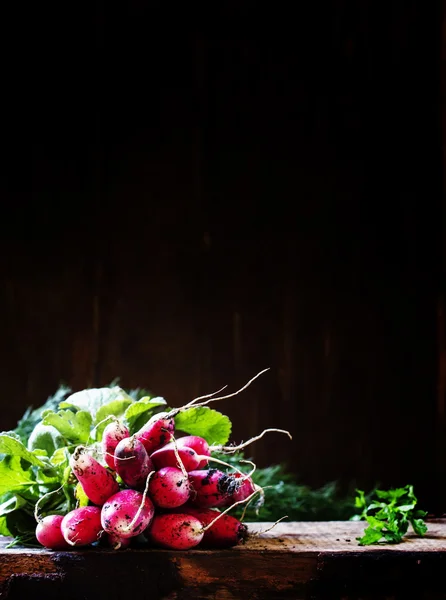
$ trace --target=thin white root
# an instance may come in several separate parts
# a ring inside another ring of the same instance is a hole
[[[203,527],[202,531],[204,532],[211,528],[219,519],[235,507],[235,506],[247,503],[248,502],[257,494],[258,494],[260,490],[257,490],[254,492],[245,499],[234,503],[224,511],[221,513],[219,513],[217,517],[210,522],[207,526]]]
[[[152,471],[148,474],[145,487],[142,500],[137,512],[132,520],[129,525],[128,525],[123,529],[126,531],[131,531],[136,522],[140,515],[145,503],[146,498],[147,498],[149,483],[151,478],[155,473],[155,471]]]
[[[245,477],[245,473],[244,473],[235,466],[213,457],[205,456],[200,456],[199,458],[208,460],[209,461],[217,463],[232,469],[234,470],[242,476]]]
[[[275,428],[266,429],[260,434],[243,443],[236,446],[229,446],[215,445],[210,447],[210,451],[214,451],[232,454],[246,447],[252,443],[262,438],[266,433],[271,432],[277,432],[286,434],[292,440],[292,435],[286,430],[279,429]]]
[[[39,523],[41,522],[43,518],[39,514],[39,506],[42,501],[52,495],[59,492],[64,489],[62,488],[65,486],[61,485],[58,489],[52,491],[45,494],[37,501],[35,505],[34,514],[35,520]]]
[[[201,403],[195,404],[196,407],[204,406],[212,402],[230,398],[236,396],[247,388],[259,377],[264,373],[270,369],[268,367],[260,372],[251,379],[241,388],[237,391],[233,393],[223,396],[215,398],[212,398]]]
[[[200,400],[204,400],[210,398],[214,396],[222,391],[227,388],[227,384],[217,391],[213,393],[198,397],[194,399],[184,406],[183,408],[187,408],[192,406],[197,402]]]
[[[274,523],[268,528],[262,531],[255,532],[252,534],[250,535],[253,537],[257,537],[264,534],[265,533],[270,531],[279,523],[285,519],[289,517],[287,516],[283,516]]]
[[[242,514],[239,520],[241,521],[239,522],[243,522],[244,518],[245,518],[246,512],[253,499],[251,499],[245,506],[243,510]]]
[[[189,403],[182,407],[173,409],[168,413],[168,417],[173,417],[179,413],[191,407],[200,407],[205,406],[210,403],[229,398],[233,397],[237,395],[243,391],[254,381],[262,374],[269,370],[269,367],[260,372],[256,375],[250,380],[241,388],[237,391],[233,393],[223,396],[215,398],[211,398],[202,402],[192,405]],[[213,394],[209,394],[207,397],[215,395]],[[218,391],[214,393],[219,393]],[[224,390],[226,386],[223,388]],[[206,398],[206,396],[203,397]]]
[[[187,479],[188,479],[188,473],[181,458],[179,454],[178,449],[177,443],[175,438],[172,434],[170,439],[173,444],[174,453],[179,467],[182,472],[183,476]]]
[[[254,484],[255,491],[259,493],[260,497],[259,501],[258,506],[262,506],[264,502],[265,494],[264,495],[264,490],[275,486],[265,486],[265,488],[260,487],[256,484]],[[253,498],[250,499],[245,506],[241,516],[239,520],[240,520],[241,523],[244,519],[248,508],[251,503]]]
[[[251,464],[253,468],[252,469],[250,472],[242,477],[242,481],[243,481],[252,477],[252,476],[255,472],[257,468],[256,464],[253,462],[247,459],[241,459],[240,462],[243,463]]]
[[[67,543],[72,546],[75,546],[76,544],[76,542],[79,536],[77,535],[75,535],[73,539],[73,540],[66,539]]]

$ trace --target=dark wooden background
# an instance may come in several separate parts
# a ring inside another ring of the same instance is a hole
[[[5,121],[10,135],[1,226],[0,348],[2,428],[12,428],[27,406],[40,404],[63,380],[76,389],[107,384],[117,376],[125,387],[147,386],[175,406],[228,383],[233,390],[266,366],[272,369],[240,397],[220,404],[234,421],[234,439],[246,439],[268,425],[291,429],[293,443],[275,436],[252,449],[260,464],[286,459],[300,479],[316,486],[334,478],[367,486],[413,483],[432,509],[444,509],[446,470],[444,403],[444,340],[439,339],[444,273],[442,258],[442,198],[441,73],[441,2],[391,1],[383,9],[366,0],[353,3],[335,0],[301,9],[296,17],[278,8],[268,14],[255,11],[263,26],[254,27],[250,10],[222,8],[199,33],[185,24],[186,15],[168,14],[133,1],[116,11],[97,2],[97,12],[41,14],[35,39],[18,49],[7,75],[9,107]]]

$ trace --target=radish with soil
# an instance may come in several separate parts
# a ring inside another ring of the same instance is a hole
[[[191,487],[191,503],[196,506],[202,508],[211,508],[221,506],[238,490],[243,481],[237,479],[232,475],[228,475],[217,469],[209,469],[207,470],[199,470],[191,471],[188,475]]]
[[[155,505],[161,508],[176,508],[186,503],[189,499],[191,491],[190,484],[187,473],[174,467],[163,467],[154,474],[149,484],[149,493],[152,500]]]
[[[149,525],[154,515],[154,507],[152,501],[146,496],[146,492],[142,493],[135,490],[127,489],[119,492],[110,497],[107,502],[103,505],[101,513],[101,521],[103,529],[109,534],[122,538],[128,538],[136,536],[143,532]]]
[[[86,495],[92,503],[101,507],[109,497],[119,491],[119,486],[112,473],[104,467],[90,455],[84,447],[78,446],[70,459],[70,465],[74,474],[80,483]]]
[[[115,470],[115,460],[114,456],[115,450],[120,441],[129,437],[130,434],[128,428],[116,419],[105,427],[102,438],[102,447],[104,454],[104,460],[111,469]]]
[[[172,434],[174,433],[175,425],[173,417],[166,413],[160,413],[151,418],[139,431],[135,433],[135,437],[142,443],[149,455],[159,448],[170,442]]]
[[[184,507],[184,512],[197,518],[204,527],[209,525],[215,521],[205,532],[201,545],[211,548],[226,548],[234,546],[246,540],[248,533],[247,526],[231,515],[225,513],[217,522],[215,520],[219,513],[217,510],[209,509],[200,509],[192,506]]]
[[[114,460],[116,471],[126,485],[134,489],[144,488],[148,474],[153,470],[153,465],[142,443],[134,436],[121,440],[116,447],[115,451]]]
[[[74,546],[86,546],[98,541],[102,533],[101,516],[101,509],[96,506],[87,506],[75,509],[66,514],[61,523],[61,530],[64,538],[69,545]]]

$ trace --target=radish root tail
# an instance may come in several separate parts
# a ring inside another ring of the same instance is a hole
[[[150,479],[155,473],[155,471],[152,471],[148,474],[145,487],[142,500],[137,512],[136,513],[131,522],[126,526],[125,530],[127,531],[131,531],[131,530],[137,521],[141,513],[145,503],[145,501],[147,497]]]
[[[292,436],[289,431],[275,428],[269,428],[264,430],[261,434],[255,436],[249,440],[236,446],[231,446],[215,445],[210,448],[211,451],[215,451],[224,453],[228,454],[232,454],[243,449],[252,443],[262,438],[266,433],[271,432],[276,432],[286,434],[292,440]]]

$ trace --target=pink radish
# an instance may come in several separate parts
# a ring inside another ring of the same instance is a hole
[[[180,467],[176,452],[175,451],[175,446],[173,441],[149,455],[156,469],[160,469],[167,466],[179,468]],[[182,447],[178,446],[177,451],[180,459],[186,471],[190,471],[198,469],[201,459],[194,450],[185,446]]]
[[[124,538],[120,537],[115,534],[106,534],[107,540],[106,540],[108,545],[110,546],[115,550],[123,550],[129,547],[131,543],[131,538]]]
[[[127,486],[135,489],[144,488],[148,474],[153,470],[152,462],[141,442],[133,436],[121,440],[116,447],[115,452],[115,465],[116,471]]]
[[[89,545],[97,541],[100,537],[102,531],[101,518],[101,508],[94,506],[88,506],[75,509],[65,515],[61,523],[61,531],[66,542],[72,546],[82,546]]]
[[[100,464],[91,456],[87,452],[85,448],[78,446],[70,459],[70,465],[76,477],[80,482],[85,493],[91,502],[99,506],[103,505],[108,498],[119,491],[119,486],[112,473]]]
[[[202,508],[210,508],[220,506],[224,504],[228,498],[232,496],[237,490],[240,484],[234,476],[225,474],[217,469],[211,469],[207,470],[198,470],[189,472],[189,479],[191,486],[191,503],[196,506]]]
[[[244,500],[253,493],[257,489],[251,477],[247,477],[240,482],[240,485],[236,491],[225,501],[224,505],[229,506],[235,502],[238,502]],[[241,473],[236,472],[233,475],[236,479],[240,481],[243,476]]]
[[[104,458],[107,464],[111,469],[115,470],[114,452],[116,447],[120,441],[130,436],[130,434],[127,428],[117,420],[110,423],[105,427],[102,438],[102,446],[104,453]]]
[[[247,526],[231,515],[225,514],[220,517],[210,528],[205,531],[201,545],[214,548],[223,548],[235,546],[246,539],[247,535]],[[200,509],[192,507],[186,507],[184,512],[197,518],[201,523],[203,527],[207,526],[219,515],[218,511],[210,509]]]
[[[155,516],[151,525],[146,534],[149,540],[154,544],[161,547],[176,550],[186,550],[197,546],[203,538],[204,533],[202,523],[195,517],[187,514],[177,513],[171,513],[169,514],[159,514]]]
[[[179,448],[185,447],[193,449],[200,457],[210,456],[210,450],[209,445],[205,439],[198,436],[191,435],[178,438],[176,441]],[[197,468],[199,469],[204,468],[207,464],[207,460],[203,457]]]
[[[151,522],[154,514],[154,507],[151,500],[136,490],[127,489],[121,491],[109,498],[102,508],[101,517],[102,526],[107,533],[114,535],[120,538],[128,538],[133,537],[143,532]]]
[[[183,505],[188,501],[190,494],[190,486],[187,474],[176,468],[172,467],[163,467],[154,474],[149,484],[149,493],[155,505],[161,508],[174,508]]]
[[[67,549],[71,547],[64,538],[62,534],[61,527],[63,516],[59,515],[49,515],[40,520],[36,528],[36,537],[38,541],[42,546],[55,550]]]
[[[144,446],[149,455],[157,449],[169,443],[174,432],[174,419],[166,413],[159,413],[150,419],[135,435],[135,436]]]

